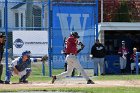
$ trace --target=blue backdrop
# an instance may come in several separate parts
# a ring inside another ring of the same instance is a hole
[[[95,6],[93,5],[84,5],[86,6],[80,5],[77,6],[73,5],[54,5],[52,11],[53,9],[53,18],[52,39],[52,50],[53,56],[52,67],[55,68],[63,68],[64,66],[65,61],[65,57],[62,53],[61,55],[61,50],[63,50],[64,46],[64,39],[68,37],[70,33],[70,32],[75,31],[79,33],[80,37],[80,39],[79,39],[85,46],[84,50],[81,51],[78,55],[78,57],[81,63],[84,68],[93,68],[93,63],[92,63],[90,58],[89,57],[89,53],[90,55],[91,48],[94,43],[95,35],[95,21],[94,23],[95,17]]]

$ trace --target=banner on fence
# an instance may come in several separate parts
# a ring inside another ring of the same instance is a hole
[[[95,34],[95,21],[94,23],[95,17],[95,6],[93,5],[73,5],[54,5],[53,8],[53,29],[52,33],[53,32],[52,36],[53,36],[52,40],[53,58],[53,67],[56,68],[60,68],[64,67],[65,59],[64,61],[65,57],[62,53],[61,55],[61,50],[63,50],[64,46],[64,40],[66,37],[67,39],[70,34],[70,32],[78,32],[78,33],[80,36],[80,41],[84,43],[85,47],[84,50],[82,50],[78,57],[81,63],[86,68],[92,67],[94,66],[89,64],[91,64],[89,56],[91,48],[94,42]]]
[[[23,51],[27,50],[31,51],[32,55],[32,56],[36,57],[41,56],[47,54],[48,54],[48,32],[46,31],[13,31],[13,55],[16,56],[20,56]]]

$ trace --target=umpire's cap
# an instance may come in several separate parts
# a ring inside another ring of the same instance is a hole
[[[79,38],[80,37],[77,32],[71,32],[71,35],[75,37],[75,38]]]
[[[31,52],[27,50],[23,52],[22,51],[22,56],[28,55],[26,56],[30,57]]]

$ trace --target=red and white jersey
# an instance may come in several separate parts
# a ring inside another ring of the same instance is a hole
[[[130,56],[130,60],[134,62],[136,62],[136,53],[134,53]]]
[[[122,55],[126,55],[125,56],[129,53],[128,48],[124,47],[120,47],[122,48],[119,48],[118,53]]]
[[[65,43],[66,43],[65,53],[68,54],[70,54],[71,53],[76,55],[77,53],[77,51],[78,39],[73,37],[74,36],[70,36],[66,41]]]

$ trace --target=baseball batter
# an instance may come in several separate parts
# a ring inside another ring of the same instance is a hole
[[[68,65],[68,67],[67,71],[60,74],[56,76],[52,76],[52,83],[54,83],[56,79],[63,78],[67,76],[70,76],[74,68],[75,68],[81,72],[82,76],[87,80],[87,84],[94,84],[94,82],[89,78],[80,64],[79,60],[77,58],[78,48],[77,50],[78,43],[80,46],[81,41],[80,44],[78,40],[79,36],[77,32],[71,32],[70,36],[69,37],[66,41],[66,47],[65,51],[67,55],[66,57],[66,61]]]
[[[30,75],[31,71],[31,62],[35,62],[40,61],[44,62],[44,60],[47,60],[47,56],[46,59],[44,57],[40,58],[30,58],[30,56],[31,52],[29,51],[24,51],[22,54],[22,56],[17,58],[14,60],[12,62],[9,67],[8,72],[8,76],[6,76],[6,79],[5,84],[10,84],[10,80],[11,76],[16,75],[20,76],[19,83],[28,83],[27,79]]]

